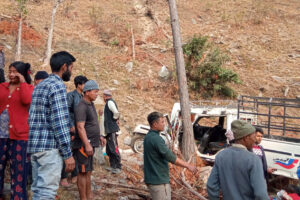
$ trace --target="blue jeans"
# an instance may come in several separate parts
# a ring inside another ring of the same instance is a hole
[[[53,200],[56,198],[57,190],[59,187],[59,182],[61,177],[61,173],[63,161],[58,149],[52,149],[52,150],[41,152],[31,154],[32,172],[33,183],[32,184],[31,189],[33,193],[33,200]]]

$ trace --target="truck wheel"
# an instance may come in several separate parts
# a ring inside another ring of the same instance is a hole
[[[132,139],[132,141],[131,146],[134,152],[137,153],[143,154],[144,149],[143,148],[144,136],[140,135],[135,135]]]

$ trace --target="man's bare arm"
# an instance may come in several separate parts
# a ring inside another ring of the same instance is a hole
[[[85,147],[85,150],[88,156],[94,155],[93,154],[93,149],[87,137],[86,131],[84,127],[85,126],[85,122],[77,122],[76,124],[79,136]]]
[[[197,172],[197,168],[194,166],[184,161],[179,158],[176,158],[175,165],[180,166],[186,168],[193,173],[196,173]]]

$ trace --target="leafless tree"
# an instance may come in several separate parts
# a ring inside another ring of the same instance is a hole
[[[176,69],[177,76],[179,88],[180,104],[181,108],[181,112],[183,120],[183,128],[184,134],[183,132],[182,149],[182,153],[186,161],[190,160],[191,157],[194,156],[195,150],[195,144],[190,116],[190,111],[189,98],[187,82],[185,67],[183,52],[181,38],[180,28],[178,14],[176,4],[176,0],[168,0],[170,13],[173,37],[173,44],[175,53]]]
[[[17,61],[21,60],[22,43],[22,28],[24,15],[28,14],[25,6],[26,4],[26,0],[17,0],[19,13],[19,18],[18,33],[17,37],[16,48],[15,61]]]
[[[49,65],[48,64],[50,60],[52,48],[53,33],[54,29],[55,17],[57,10],[59,6],[64,0],[53,0],[54,3],[52,11],[51,20],[50,29],[49,29],[47,45],[45,55],[43,62],[43,66]]]

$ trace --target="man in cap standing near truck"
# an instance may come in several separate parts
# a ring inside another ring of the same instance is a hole
[[[231,129],[234,135],[235,140],[231,147],[225,149],[217,154],[213,168],[207,183],[207,189],[210,200],[214,200],[219,199],[220,190],[222,191],[223,199],[228,200],[240,199],[247,200],[268,200],[267,188],[263,171],[262,163],[256,155],[250,152],[256,140],[255,135],[256,129],[250,124],[244,121],[236,120],[231,123]]]

